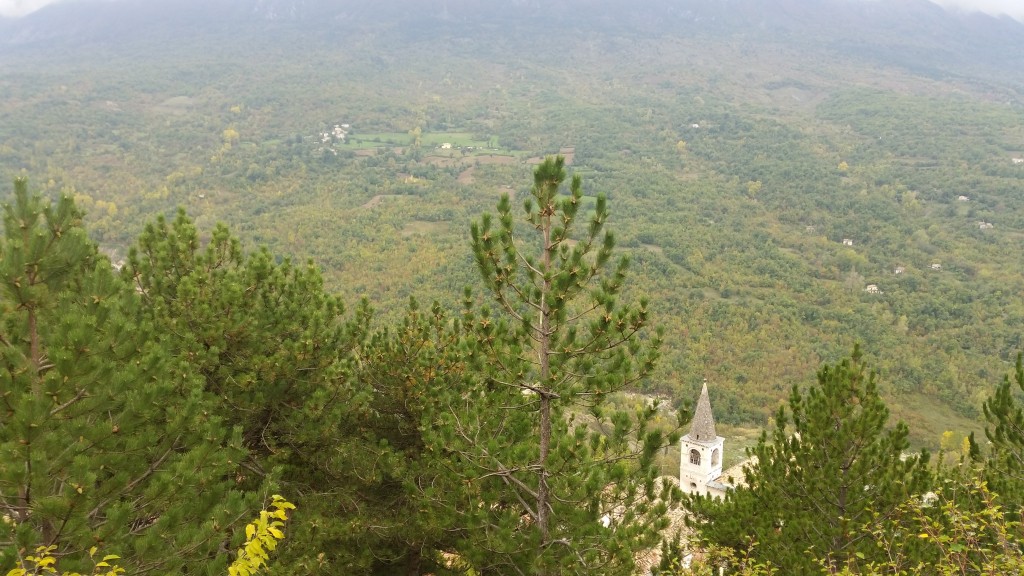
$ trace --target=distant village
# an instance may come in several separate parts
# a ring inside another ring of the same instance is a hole
[[[885,294],[875,282],[867,285],[862,289],[866,293],[874,295]],[[982,220],[974,222],[980,231],[992,230],[996,227],[993,223]],[[906,266],[898,265],[893,268],[893,274],[897,276],[904,274],[907,270]],[[929,264],[928,269],[932,271],[942,271],[942,264],[939,262],[933,262]],[[854,239],[850,238],[841,238],[841,244],[846,247],[854,247]],[[956,202],[965,203],[972,201],[969,196],[961,194],[956,197]],[[1024,158],[1016,157],[1011,157],[1012,165],[1024,166]],[[810,225],[806,227],[806,233],[815,233],[816,227]]]

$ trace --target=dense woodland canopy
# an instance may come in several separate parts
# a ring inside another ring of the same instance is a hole
[[[469,222],[505,192],[523,194],[533,159],[562,150],[585,181],[585,195],[609,194],[620,238],[667,337],[663,363],[644,385],[683,403],[706,377],[717,391],[720,420],[762,426],[789,387],[860,342],[884,375],[883,390],[895,413],[913,425],[915,443],[934,446],[943,430],[976,431],[987,383],[999,378],[1021,346],[1021,194],[1024,127],[1020,77],[1003,58],[1021,39],[1020,25],[895,4],[891,12],[858,11],[859,3],[825,3],[793,11],[752,6],[736,11],[657,3],[620,17],[614,4],[553,4],[546,20],[532,4],[497,14],[470,3],[443,11],[429,2],[395,15],[391,3],[345,11],[312,2],[292,19],[226,9],[214,19],[189,3],[158,27],[159,5],[104,5],[103,11],[74,3],[13,24],[0,70],[0,168],[7,177],[29,176],[48,193],[70,192],[86,215],[91,236],[118,261],[152,215],[184,208],[203,230],[225,221],[243,241],[301,261],[313,257],[332,291],[351,303],[364,296],[386,317],[397,318],[409,297],[445,301],[475,277],[464,247]],[[98,37],[64,19],[101,26],[103,13],[118,9],[124,25]],[[956,34],[956,41],[935,43],[908,22]],[[347,123],[344,143],[332,131]]]
[[[427,313],[412,301],[401,324],[372,330],[366,301],[351,314],[326,290],[316,266],[276,262],[265,249],[247,254],[222,225],[204,243],[185,214],[148,223],[119,274],[83,232],[81,214],[67,194],[51,205],[16,179],[14,203],[5,206],[2,277],[3,420],[0,424],[0,510],[3,514],[0,567],[24,566],[35,547],[58,551],[64,570],[88,568],[94,545],[117,557],[133,573],[222,573],[241,541],[243,520],[271,490],[289,492],[299,509],[293,536],[301,544],[282,551],[275,566],[287,572],[418,574],[444,570],[504,573],[632,574],[635,555],[658,544],[669,507],[679,502],[676,485],[659,480],[657,456],[677,439],[678,420],[655,401],[620,409],[609,401],[651,372],[661,340],[650,333],[646,304],[620,303],[627,260],[611,263],[614,237],[603,229],[608,214],[603,196],[587,211],[578,176],[566,189],[563,159],[558,156],[538,166],[525,226],[516,224],[507,195],[499,206],[499,225],[492,229],[489,214],[474,229],[474,249],[496,309],[477,304],[468,288],[460,314],[447,313],[437,304]],[[533,250],[521,240],[534,236]]]
[[[888,411],[857,347],[849,359],[819,371],[816,386],[792,388],[788,411],[778,409],[773,434],[763,433],[744,468],[745,482],[720,500],[680,493],[675,478],[658,477],[684,419],[645,399],[622,407],[625,392],[650,373],[659,354],[660,336],[650,337],[646,302],[621,304],[627,258],[612,266],[613,236],[603,231],[608,212],[603,195],[594,204],[585,229],[577,214],[586,209],[579,176],[564,188],[564,159],[557,156],[538,165],[521,225],[504,195],[496,224],[488,213],[472,227],[473,251],[494,309],[466,290],[460,315],[410,302],[403,322],[374,330],[366,301],[352,315],[326,290],[316,266],[276,262],[265,249],[247,254],[222,225],[204,243],[185,214],[148,223],[119,272],[84,234],[80,213],[68,195],[51,205],[16,180],[14,202],[5,206],[2,272],[4,420],[0,425],[0,507],[3,514],[0,567],[20,576],[55,568],[107,574],[108,559],[132,573],[236,574],[247,558],[268,559],[271,573],[635,574],[638,560],[662,545],[661,575],[724,566],[749,574],[794,573],[888,574],[941,568],[958,574],[1003,573],[1023,567],[1020,476],[1024,439],[1024,370],[1021,359],[984,406],[988,447],[983,451],[971,435],[958,451],[950,432],[933,468],[927,451],[910,456],[906,424],[890,427]],[[282,513],[275,528],[242,527],[249,511],[276,489],[296,495],[292,545],[278,549],[286,518],[279,495],[268,504]],[[672,534],[669,514],[682,504],[695,533],[685,548]],[[680,564],[687,550],[706,550],[695,567]]]
[[[27,354],[36,369],[54,364],[18,410],[20,427],[72,400],[83,416],[107,410],[107,423],[49,414],[47,431],[94,441],[97,459],[77,462],[69,452],[47,464],[72,476],[34,491],[50,492],[42,532],[84,505],[95,518],[112,497],[96,494],[74,505],[76,486],[109,473],[143,495],[168,492],[149,469],[202,469],[168,495],[110,509],[110,530],[160,530],[163,522],[194,526],[156,556],[152,540],[132,544],[158,571],[186,550],[216,558],[222,544],[206,537],[245,520],[269,493],[288,485],[309,518],[351,518],[351,524],[296,522],[295,540],[368,553],[344,558],[350,567],[429,569],[436,558],[411,552],[492,545],[500,536],[475,532],[422,486],[410,492],[409,478],[450,477],[430,450],[459,439],[422,436],[424,389],[439,402],[480,365],[450,352],[481,314],[482,291],[462,293],[480,283],[470,230],[506,194],[516,215],[542,158],[561,153],[568,178],[581,175],[579,210],[584,219],[607,204],[618,255],[630,258],[630,276],[614,303],[646,303],[644,319],[661,328],[657,362],[629,387],[679,408],[691,401],[704,378],[712,385],[716,417],[736,434],[779,426],[778,410],[793,388],[812,389],[820,366],[839,365],[855,344],[877,374],[877,391],[893,418],[908,423],[908,445],[932,449],[974,431],[994,490],[1004,496],[1019,486],[1019,424],[1011,425],[1020,387],[995,385],[1015,369],[1024,312],[1024,77],[1014,56],[1024,51],[1024,26],[1011,20],[950,14],[927,2],[654,1],[626,10],[616,1],[519,2],[496,8],[480,2],[126,2],[69,2],[0,26],[0,192],[14,207],[52,197],[54,212],[37,222],[61,233],[51,275],[29,293],[10,283],[3,301],[5,335],[27,329],[14,311],[52,321],[54,350]],[[313,544],[285,549],[281,562],[304,571],[332,562]],[[147,418],[179,433],[133,440],[109,431]],[[173,516],[174,494],[194,492],[190,482],[204,486],[195,510]],[[645,416],[669,439],[676,418],[659,411]],[[4,263],[16,275],[15,250],[54,248],[14,243],[5,248]],[[93,358],[101,347],[112,358],[137,360],[122,371]],[[613,405],[634,413],[637,396],[614,397]],[[33,191],[18,195],[8,183],[27,176]],[[125,398],[118,391],[142,379],[152,385]],[[557,413],[556,423],[584,414],[577,405]],[[172,391],[175,399],[154,416],[152,404]],[[87,530],[88,520],[68,522],[68,534]],[[202,516],[218,500],[226,504],[219,517]],[[509,517],[474,519],[509,527]],[[621,563],[625,547],[601,558]],[[519,562],[516,550],[506,549],[502,561]],[[57,375],[81,382],[61,389]],[[8,336],[6,347],[33,342]]]

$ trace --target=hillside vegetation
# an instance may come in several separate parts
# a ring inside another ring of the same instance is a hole
[[[895,415],[909,422],[915,444],[935,445],[943,430],[979,430],[981,404],[1021,347],[1024,163],[1024,81],[1011,56],[1020,53],[1024,27],[1010,21],[951,15],[926,2],[736,2],[658,2],[627,12],[614,2],[515,3],[493,10],[478,2],[372,3],[264,2],[247,11],[231,3],[182,3],[169,15],[160,3],[70,4],[2,25],[9,40],[0,50],[0,177],[29,176],[44,193],[69,192],[86,214],[89,233],[116,262],[154,214],[172,214],[180,205],[202,231],[225,221],[246,245],[320,266],[328,288],[347,303],[367,298],[386,323],[399,317],[410,296],[456,310],[461,289],[476,279],[466,247],[469,222],[505,193],[521,199],[533,167],[543,156],[561,152],[584,181],[584,202],[606,192],[619,245],[632,259],[628,297],[649,297],[651,318],[666,331],[662,361],[641,387],[688,403],[705,377],[713,386],[717,416],[725,422],[764,424],[794,383],[810,383],[817,367],[846,353],[856,341],[881,372],[880,387]],[[121,9],[117,26],[102,17]]]

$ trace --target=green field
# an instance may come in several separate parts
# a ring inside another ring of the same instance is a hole
[[[512,151],[497,149],[497,138],[483,139],[475,139],[473,134],[465,132],[427,132],[420,135],[421,148],[438,148],[443,144],[448,143],[454,148],[470,147],[500,153],[507,153]],[[406,132],[379,132],[377,133],[357,133],[350,136],[343,147],[353,149],[367,149],[385,146],[409,146],[413,141],[413,136]]]

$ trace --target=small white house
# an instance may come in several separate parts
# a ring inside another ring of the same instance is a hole
[[[842,239],[842,244],[845,246],[853,246],[854,243],[852,239],[846,238]]]
[[[968,196],[964,195],[959,195],[957,198],[958,201],[963,202],[967,202],[970,200]]]
[[[982,221],[978,223],[979,227],[979,229],[983,230],[992,229],[994,226],[994,224],[987,222]]]
[[[880,294],[882,293],[876,284],[870,284],[865,287],[864,291],[870,294]]]
[[[942,269],[942,265],[939,263],[933,263],[930,265],[930,269],[933,270],[937,271]]]
[[[1014,157],[1016,158],[1012,158],[1012,163],[1015,165],[1019,165],[1024,164],[1024,158],[1018,158]]]
[[[894,270],[894,274],[897,275],[903,274],[905,271],[905,267],[901,266],[897,266]]]

